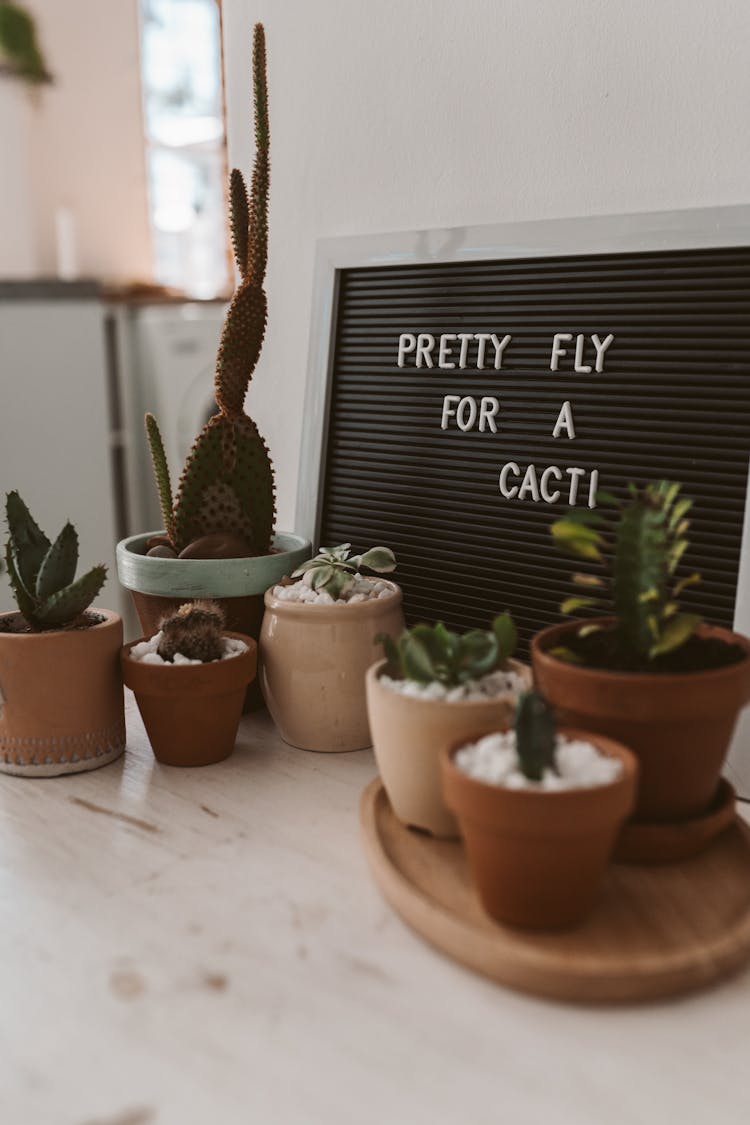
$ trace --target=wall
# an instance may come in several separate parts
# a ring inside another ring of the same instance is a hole
[[[750,7],[745,0],[606,0],[285,0],[224,0],[230,159],[248,171],[252,155],[249,51],[254,20],[265,22],[269,57],[272,175],[268,337],[247,404],[270,443],[278,469],[280,526],[292,528],[303,405],[315,239],[331,235],[747,202],[750,192],[750,143],[747,136],[750,84],[746,55],[750,32]]]
[[[32,163],[38,270],[49,275],[56,273],[55,211],[61,205],[70,207],[74,215],[79,271],[83,275],[123,280],[151,278],[152,272],[142,131],[137,0],[28,0],[28,7],[37,20],[40,39],[56,84],[42,92],[33,114]]]

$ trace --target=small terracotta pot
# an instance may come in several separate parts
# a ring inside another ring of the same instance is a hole
[[[385,582],[393,591],[392,596],[352,604],[327,605],[286,602],[273,596],[273,587],[265,593],[266,610],[260,638],[260,678],[267,706],[285,742],[306,750],[337,752],[362,749],[372,744],[367,708],[365,685],[366,672],[383,651],[374,639],[382,632],[395,638],[405,629],[401,590],[395,583]]]
[[[279,533],[274,538],[274,550],[268,555],[247,558],[225,559],[167,559],[147,556],[147,541],[164,532],[149,532],[122,540],[117,546],[117,567],[120,583],[130,591],[144,635],[150,637],[157,633],[161,619],[187,601],[204,598],[217,601],[224,611],[226,628],[258,640],[264,611],[263,596],[265,590],[311,556],[311,541],[293,534]],[[253,682],[247,693],[245,710],[256,710],[263,703],[257,683]]]
[[[116,759],[124,752],[126,742],[123,693],[119,657],[123,634],[122,618],[108,610],[90,609],[106,620],[89,628],[26,633],[0,633],[0,772],[26,776],[52,776],[95,769]],[[3,620],[22,619],[18,613],[2,614]]]
[[[747,655],[738,663],[707,671],[673,674],[621,673],[569,664],[550,655],[549,650],[568,643],[581,624],[580,620],[545,629],[533,638],[531,651],[536,685],[554,707],[561,722],[608,736],[630,747],[641,762],[635,817],[639,820],[672,822],[702,816],[712,803],[739,712],[750,699],[750,640],[726,629],[702,625],[697,635],[716,638],[741,647]]]
[[[125,684],[133,690],[155,756],[162,764],[178,766],[202,766],[221,761],[232,753],[242,712],[246,688],[255,675],[257,660],[257,645],[251,637],[227,631],[224,635],[244,641],[249,649],[228,659],[195,665],[151,664],[133,660],[129,653],[138,640],[122,647],[122,670]]]
[[[367,704],[377,765],[391,805],[398,818],[406,825],[426,831],[437,837],[454,838],[459,835],[457,822],[443,801],[440,772],[440,754],[446,748],[477,734],[486,734],[508,725],[513,719],[516,699],[509,695],[486,701],[461,701],[425,700],[402,695],[382,685],[379,680],[388,662],[381,660],[367,672]],[[525,677],[527,687],[531,687],[531,670],[516,660],[508,660],[507,666]]]
[[[443,790],[446,802],[458,818],[471,872],[485,911],[497,921],[524,928],[544,930],[563,929],[576,925],[590,911],[621,826],[634,806],[638,767],[636,757],[625,747],[609,739],[568,728],[560,733],[592,742],[603,754],[620,759],[624,767],[621,776],[609,785],[558,791],[516,790],[479,781],[457,769],[452,758],[459,747],[487,732],[479,731],[444,751],[441,760]]]

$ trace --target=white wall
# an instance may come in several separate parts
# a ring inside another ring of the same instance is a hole
[[[31,149],[37,270],[48,275],[56,273],[55,211],[61,204],[70,208],[74,217],[80,274],[115,280],[148,280],[153,276],[148,218],[140,86],[138,0],[28,0],[28,7],[37,20],[39,36],[55,85],[40,92],[32,117]]]
[[[315,239],[330,235],[746,202],[750,196],[750,69],[747,64],[750,7],[745,0],[435,0],[224,0],[230,160],[249,171],[252,150],[249,52],[253,22],[265,22],[269,61],[272,175],[268,337],[247,405],[268,439],[277,466],[281,528],[292,529],[305,380]]]

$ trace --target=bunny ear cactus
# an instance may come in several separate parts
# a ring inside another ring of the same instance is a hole
[[[501,666],[516,651],[517,631],[510,615],[506,613],[496,616],[489,631],[472,630],[462,635],[452,632],[441,622],[434,626],[420,624],[405,632],[395,641],[387,635],[380,635],[377,639],[383,646],[389,667],[389,673],[397,678],[411,680],[424,684],[438,682],[449,688],[457,687],[470,681],[479,679]]]
[[[556,745],[556,720],[552,709],[542,695],[534,691],[529,691],[522,694],[519,698],[516,711],[515,724],[516,748],[522,773],[530,780],[538,782],[542,780],[546,771],[557,772],[555,759]]]
[[[605,494],[598,499],[615,506],[614,521],[598,511],[573,511],[552,525],[552,535],[562,551],[599,566],[602,573],[573,574],[573,582],[581,592],[566,599],[561,606],[562,613],[576,613],[582,610],[616,615],[615,637],[618,651],[625,663],[646,666],[657,658],[675,651],[688,640],[702,620],[699,615],[680,611],[678,598],[685,588],[701,580],[696,572],[676,581],[675,572],[689,544],[687,534],[690,524],[687,516],[693,501],[680,496],[680,484],[662,480],[639,489],[631,483],[628,502],[621,503]],[[583,639],[601,629],[600,625],[583,625],[578,634]],[[570,658],[574,654],[561,652],[557,655]]]
[[[146,426],[167,536],[177,553],[204,536],[229,532],[247,541],[248,554],[265,555],[271,549],[275,520],[275,491],[273,470],[268,449],[254,422],[244,412],[244,399],[261,351],[266,328],[267,304],[263,286],[267,261],[269,165],[269,136],[264,29],[260,23],[254,29],[253,70],[256,154],[249,198],[242,172],[234,168],[229,182],[233,249],[240,281],[227,313],[217,359],[215,393],[219,412],[211,418],[197,437],[183,469],[173,504],[164,448],[155,418],[148,414]]]
[[[9,531],[5,559],[8,575],[19,611],[33,629],[40,631],[63,628],[74,623],[84,613],[101,589],[106,578],[106,566],[96,566],[77,580],[75,576],[78,560],[78,537],[73,525],[67,522],[55,541],[51,542],[36,523],[17,491],[12,491],[6,497],[6,515]]]
[[[294,571],[292,577],[297,578],[302,577],[306,585],[317,591],[325,590],[336,600],[351,589],[358,571],[364,569],[380,574],[392,573],[396,567],[395,555],[388,547],[374,547],[359,555],[351,556],[351,544],[346,543],[334,548],[321,548],[317,556],[307,561]]]

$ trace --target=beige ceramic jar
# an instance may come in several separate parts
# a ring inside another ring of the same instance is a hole
[[[367,702],[375,754],[382,781],[395,813],[404,824],[430,832],[435,837],[454,838],[459,835],[457,822],[443,803],[440,758],[443,750],[457,745],[464,739],[474,738],[508,726],[514,719],[515,695],[500,695],[491,700],[451,702],[410,697],[390,689],[379,682],[387,661],[382,660],[369,669],[367,676]],[[525,689],[532,686],[531,669],[511,658],[504,667],[523,676]]]
[[[367,670],[383,653],[375,638],[384,632],[395,638],[404,630],[401,590],[396,584],[377,578],[392,590],[392,595],[351,604],[310,604],[280,600],[274,596],[272,587],[265,593],[265,612],[260,639],[260,680],[267,705],[284,741],[306,750],[341,752],[365,748],[372,744],[367,714],[365,680]]]

